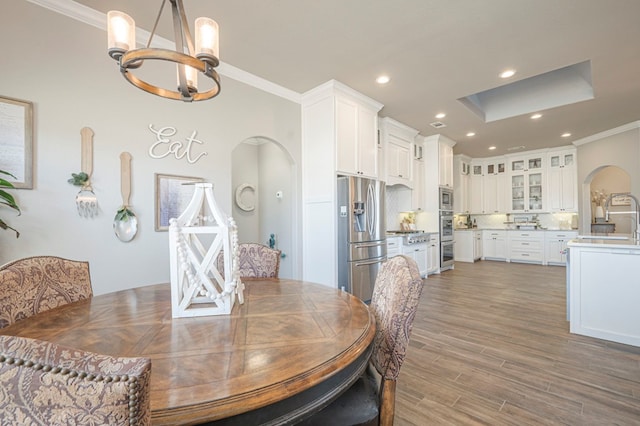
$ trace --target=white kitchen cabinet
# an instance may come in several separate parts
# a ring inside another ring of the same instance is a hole
[[[453,162],[454,182],[454,209],[457,214],[469,214],[470,212],[469,206],[470,190],[470,172],[471,160],[469,157],[462,155],[456,155]]]
[[[424,201],[425,171],[425,167],[423,159],[413,159],[413,173],[412,196],[412,210],[416,211],[420,211],[424,210]]]
[[[454,260],[464,262],[474,262],[482,257],[482,232],[479,230],[456,230],[454,233],[455,246],[454,244]]]
[[[469,209],[472,214],[480,214],[484,213],[483,206],[483,185],[484,165],[482,161],[478,160],[473,160],[471,163],[470,187],[469,204]]]
[[[428,272],[428,258],[427,251],[428,243],[417,243],[415,244],[407,245],[403,245],[402,250],[403,254],[411,258],[416,261],[421,277],[426,277]]]
[[[440,264],[440,256],[439,251],[440,249],[439,234],[435,233],[430,234],[427,249],[427,275],[433,274],[439,272]]]
[[[507,177],[506,160],[504,157],[490,159],[484,161],[484,171],[482,191],[482,199],[483,212],[486,214],[501,213],[508,210],[506,200],[507,191],[506,190]]]
[[[547,181],[548,185],[546,201],[549,211],[554,212],[577,212],[577,179],[576,152],[575,148],[549,153],[547,159]]]
[[[566,266],[566,251],[569,240],[577,238],[578,232],[576,231],[545,231],[545,263],[549,265],[557,265]]]
[[[377,125],[378,121],[377,111],[359,103],[355,100],[343,97],[336,97],[335,105],[336,113],[337,172],[356,175],[374,178],[378,178],[378,160]]]
[[[402,254],[402,237],[387,237],[386,241],[387,243],[387,258],[391,258],[397,255]]]
[[[505,261],[507,258],[507,230],[483,230],[483,259],[492,260]]]
[[[366,174],[357,163],[365,164],[364,156],[374,165],[378,154],[377,146],[377,114],[383,105],[359,93],[339,82],[332,80],[303,94],[301,99],[302,117],[302,148],[301,155],[304,166],[301,173],[302,203],[302,268],[302,279],[335,287],[337,282],[337,260],[334,252],[337,245],[336,216],[336,177],[337,173],[377,177],[375,173],[368,165]],[[354,142],[364,152],[356,156],[353,146]],[[366,147],[375,148],[370,153]]]
[[[445,140],[439,140],[439,185],[448,187],[453,189],[453,145]]]
[[[510,185],[510,211],[515,213],[538,212],[544,211],[544,197],[546,190],[544,183],[544,165],[546,158],[545,154],[540,153],[528,156],[511,158],[509,163]]]
[[[474,248],[473,257],[474,261],[482,259],[483,255],[483,248],[482,231],[480,230],[474,230],[473,233]]]
[[[440,169],[447,166],[447,157],[451,162],[451,175],[453,172],[453,157],[447,155],[441,156],[442,148],[445,146],[452,149],[456,142],[440,134],[424,137],[425,185],[424,193],[425,195],[425,230],[429,232],[435,232],[439,230],[439,193],[441,186],[441,177],[445,177],[448,172],[441,172]],[[453,204],[454,212],[457,207]],[[454,202],[455,204],[455,193],[454,195]]]
[[[514,262],[536,263],[543,264],[544,262],[544,231],[523,231],[509,230],[508,235],[509,261]]]
[[[386,172],[386,185],[392,185],[401,184],[411,188],[413,187],[412,175],[413,155],[413,146],[415,137],[418,135],[418,131],[388,117],[380,119],[383,148],[385,150]]]

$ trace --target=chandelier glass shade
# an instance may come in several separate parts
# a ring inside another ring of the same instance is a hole
[[[175,50],[150,47],[166,1],[163,0],[147,45],[143,48],[136,48],[135,23],[131,17],[121,11],[109,11],[107,15],[108,54],[118,62],[122,75],[133,85],[150,93],[166,98],[189,102],[211,99],[220,93],[220,78],[214,68],[219,65],[219,33],[218,24],[213,20],[202,16],[195,20],[195,46],[192,40],[182,0],[171,0],[175,41]],[[135,75],[132,71],[140,67],[148,60],[174,62],[177,69],[177,91],[156,86]],[[199,72],[213,81],[213,87],[199,93],[197,80]]]

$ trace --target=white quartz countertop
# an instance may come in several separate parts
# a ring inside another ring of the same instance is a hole
[[[612,235],[579,235],[578,238],[570,240],[567,245],[569,247],[588,247],[595,248],[599,247],[604,248],[618,248],[628,250],[640,250],[640,242],[632,238],[628,235],[620,234],[614,234]]]

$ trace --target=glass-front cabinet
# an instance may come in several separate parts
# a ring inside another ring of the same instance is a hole
[[[512,212],[543,212],[545,191],[543,184],[543,176],[544,159],[543,155],[537,155],[523,158],[512,158],[509,163],[510,164],[511,186],[511,204],[510,208]]]

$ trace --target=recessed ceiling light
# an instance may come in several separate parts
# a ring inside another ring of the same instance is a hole
[[[515,76],[515,70],[511,69],[508,69],[499,74],[500,78],[502,78],[504,79],[512,77],[514,74]]]
[[[475,132],[468,132],[466,135],[467,137],[471,137],[475,136]]]
[[[542,114],[538,113],[534,114],[530,117],[530,118],[535,120],[541,118],[542,116]]]
[[[379,84],[386,84],[390,81],[390,77],[386,76],[387,75],[382,75],[376,78],[376,82]]]
[[[566,138],[571,136],[571,133],[567,132],[565,134],[564,132],[561,136],[561,137]]]
[[[446,118],[446,114],[444,113],[439,113],[435,115],[435,118],[440,119],[444,118],[445,116]]]
[[[491,150],[495,150],[496,148],[496,146],[491,146],[487,149]]]

